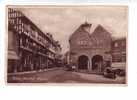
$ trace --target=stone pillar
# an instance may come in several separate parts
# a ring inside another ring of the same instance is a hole
[[[90,71],[92,71],[92,59],[90,59]]]
[[[88,71],[90,71],[90,60],[88,60]]]
[[[92,61],[93,60],[89,59],[88,66],[88,70],[91,71],[92,69]]]

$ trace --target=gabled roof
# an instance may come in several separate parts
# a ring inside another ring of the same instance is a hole
[[[81,27],[84,25],[81,25],[70,35],[69,40],[73,37],[73,36],[81,31],[82,31],[90,37],[90,33],[86,31]]]
[[[90,33],[86,31],[82,28],[83,24],[79,26],[76,30],[76,32],[75,30],[71,36],[70,35],[69,41],[71,39],[73,35],[78,33],[78,32],[82,30],[83,32],[84,30],[84,33],[88,35],[91,40],[92,40],[92,37],[93,39],[95,35],[102,33],[109,33],[107,36],[110,36],[111,38],[111,36],[110,32],[109,32],[101,25],[100,24],[98,25],[97,26],[92,33]],[[104,37],[106,37],[105,35]],[[90,25],[91,25],[91,24],[90,23]],[[91,27],[92,29],[92,26]]]
[[[91,37],[95,35],[100,35],[100,33],[110,33],[106,35],[112,36],[111,35],[110,32],[107,31],[103,26],[99,24],[91,34]]]

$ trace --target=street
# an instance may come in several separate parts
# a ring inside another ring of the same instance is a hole
[[[111,79],[103,77],[105,76],[94,74],[90,74],[77,72],[65,71],[64,69],[60,68],[58,69],[57,69],[46,71],[35,72],[16,74],[9,74],[8,77],[8,83],[97,83],[114,84],[124,84],[125,82],[125,77],[118,77],[115,79]]]

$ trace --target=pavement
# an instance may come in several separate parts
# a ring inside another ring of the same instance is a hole
[[[126,77],[117,77],[116,79],[112,79],[106,78],[101,75],[94,74],[90,74],[78,72],[66,71],[64,69],[60,68],[52,70],[50,70],[34,72],[23,73],[17,74],[18,73],[14,74],[8,74],[8,78],[7,79],[8,83],[97,83],[114,84],[124,84],[126,79],[124,78]]]
[[[33,71],[20,72],[8,73],[8,75],[18,75],[29,74],[42,72],[50,71],[55,70],[61,69],[63,68],[58,68],[54,67],[56,68],[52,68],[41,70],[35,71],[37,70]]]

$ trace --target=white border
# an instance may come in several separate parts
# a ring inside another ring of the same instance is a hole
[[[100,100],[136,100],[137,98],[137,52],[137,3],[126,3],[122,4],[118,3],[114,3],[117,5],[129,5],[129,23],[128,42],[128,86],[126,87],[117,87],[91,86],[76,86],[78,87],[72,86],[67,87],[65,86],[19,86],[6,86],[4,79],[4,71],[5,67],[4,63],[5,61],[4,57],[5,51],[5,42],[4,44],[5,38],[5,5],[8,4],[12,5],[13,3],[7,3],[5,2],[4,4],[0,4],[0,13],[1,11],[0,20],[0,98],[6,100],[35,100],[39,99],[40,100],[42,99],[47,100],[45,99],[54,100]],[[111,4],[109,3],[107,3],[107,5]],[[106,4],[106,3],[103,3],[103,5]],[[98,5],[100,4],[96,4],[94,5]],[[16,4],[18,4],[19,3],[14,3]],[[44,5],[43,2],[42,5]],[[33,4],[35,3],[30,3]]]

